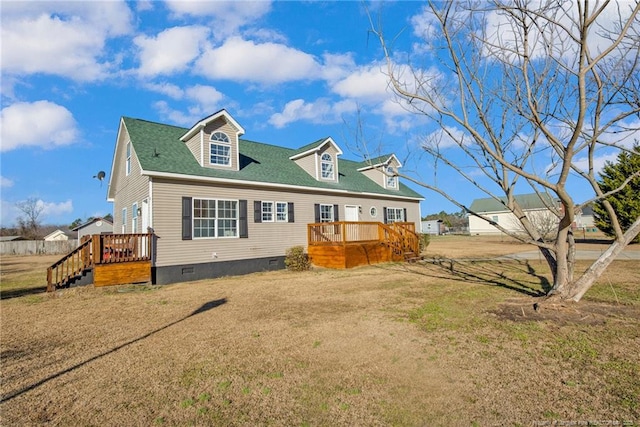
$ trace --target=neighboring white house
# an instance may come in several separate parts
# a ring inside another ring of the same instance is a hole
[[[103,218],[93,218],[93,219],[72,229],[74,231],[78,233],[77,237],[79,244],[83,236],[87,235],[100,234],[104,234],[113,233],[113,226],[112,222]]]
[[[446,226],[444,224],[442,220],[438,219],[437,220],[421,221],[421,233],[426,234],[435,235],[439,235],[443,234],[446,230]]]
[[[574,224],[576,229],[583,229],[583,230],[596,228],[594,218],[594,214],[592,206],[584,206],[580,212],[576,213]]]
[[[69,236],[63,231],[59,229],[57,229],[43,238],[43,240],[48,241],[65,241],[69,240]]]
[[[543,234],[546,234],[556,227],[558,223],[558,217],[549,209],[559,205],[550,197],[543,196],[542,199],[537,193],[514,196],[531,221]],[[506,198],[501,198],[497,200],[493,198],[483,198],[481,199],[475,199],[471,205],[469,210],[483,215],[507,230],[513,232],[518,232],[522,230],[522,226],[514,214],[509,211],[506,207]],[[484,219],[469,214],[469,231],[471,235],[486,234],[502,234],[501,230]]]

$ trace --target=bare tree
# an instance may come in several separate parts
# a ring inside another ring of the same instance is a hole
[[[44,204],[39,200],[35,198],[29,198],[23,201],[18,202],[14,205],[22,212],[22,215],[18,217],[17,222],[22,234],[26,237],[32,238],[34,239],[38,237],[38,232],[41,222],[41,215],[44,209]]]
[[[422,147],[439,166],[451,168],[487,195],[499,201],[518,219],[525,234],[510,231],[480,213],[471,211],[447,192],[411,176],[402,176],[436,192],[473,215],[484,219],[505,233],[537,246],[546,260],[553,275],[553,286],[549,296],[554,299],[578,301],[622,250],[640,231],[640,217],[624,232],[605,197],[618,191],[634,177],[630,177],[618,188],[604,194],[596,178],[596,159],[603,149],[623,149],[638,129],[637,118],[640,111],[640,39],[639,2],[528,0],[481,2],[431,1],[425,8],[421,27],[425,32],[424,43],[419,52],[404,56],[393,51],[380,26],[372,23],[372,32],[379,38],[386,60],[386,69],[391,87],[401,104],[410,111],[426,116],[438,125],[439,130],[423,137]],[[601,199],[611,218],[615,236],[614,243],[579,277],[574,277],[575,245],[572,229],[575,214],[582,206]],[[556,204],[548,209],[558,217],[553,240],[547,241],[513,196],[525,188]],[[570,189],[577,185],[588,187],[593,195],[588,200],[575,201]],[[477,171],[482,171],[483,179],[476,178]]]

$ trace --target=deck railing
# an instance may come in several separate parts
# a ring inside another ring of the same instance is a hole
[[[109,264],[125,262],[152,260],[152,248],[153,234],[138,233],[136,234],[108,234],[87,236],[83,237],[79,246],[70,253],[66,255],[47,269],[47,291],[52,291],[59,287],[67,285],[69,281],[81,275],[87,270],[98,264]]]
[[[308,224],[308,245],[344,245],[349,243],[362,242],[379,241],[389,245],[396,254],[400,254],[411,252],[417,255],[419,254],[419,242],[418,237],[415,233],[415,224],[408,222],[398,222],[390,224],[383,224],[379,222],[357,222],[342,221],[338,222],[317,223]]]

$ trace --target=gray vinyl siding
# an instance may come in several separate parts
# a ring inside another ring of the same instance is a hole
[[[295,160],[296,164],[304,170],[310,175],[316,179],[316,160],[317,156],[314,152],[306,156]]]
[[[156,266],[160,267],[173,265],[205,263],[282,256],[288,248],[298,245],[307,246],[307,223],[315,223],[314,208],[315,203],[339,205],[339,219],[344,220],[344,205],[362,205],[361,221],[383,221],[383,207],[393,207],[407,209],[408,220],[420,224],[419,203],[415,202],[388,200],[378,198],[352,197],[324,193],[308,194],[297,191],[277,189],[272,190],[253,187],[231,188],[227,185],[205,184],[183,181],[173,181],[155,178],[153,182],[153,197],[154,229],[158,237]],[[247,199],[248,238],[226,238],[182,240],[182,200],[185,196],[195,198],[207,198],[233,200]],[[255,223],[253,216],[253,201],[293,202],[295,223],[271,222]],[[375,206],[378,211],[378,218],[372,219],[369,215],[370,206]]]
[[[222,117],[205,126],[203,139],[204,143],[204,162],[203,166],[213,168],[238,170],[238,129],[226,122]],[[224,132],[230,139],[231,150],[230,154],[231,160],[231,167],[225,166],[212,165],[210,164],[211,142],[210,137],[212,133],[218,131]]]
[[[141,227],[142,222],[139,216],[137,230],[132,230],[132,205],[137,202],[140,207],[143,199],[148,197],[149,179],[147,176],[142,176],[139,162],[136,155],[133,144],[131,150],[131,172],[127,177],[126,172],[126,144],[129,139],[128,131],[124,130],[120,133],[122,141],[119,141],[118,148],[119,153],[116,153],[117,160],[114,172],[117,176],[115,180],[113,224],[113,233],[121,233],[122,227],[122,220],[121,215],[123,207],[127,209],[126,233],[142,232]]]
[[[201,150],[202,144],[201,137],[202,139],[202,132],[197,132],[185,143],[187,147],[191,152],[197,160],[200,165],[203,162]]]

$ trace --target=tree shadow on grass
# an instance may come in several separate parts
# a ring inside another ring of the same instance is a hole
[[[147,338],[172,326],[184,321],[193,316],[205,312],[222,305],[228,301],[225,297],[207,302],[186,316],[139,337],[117,346],[111,349],[72,366],[49,376],[41,380],[1,397],[0,404],[8,401],[38,387],[65,374],[69,373],[87,364]]]
[[[0,299],[2,300],[19,297],[36,294],[45,293],[47,288],[45,284],[45,286],[33,287],[20,288],[4,291],[0,291]]]
[[[402,269],[402,271],[418,274],[432,278],[447,280],[459,280],[465,282],[500,287],[533,297],[542,297],[551,289],[551,284],[546,277],[537,273],[535,268],[526,260],[511,260],[507,261],[495,260],[467,260],[461,259],[457,260],[440,258],[440,259],[426,260],[418,263],[410,264],[394,264],[378,265],[377,268],[390,269]]]

